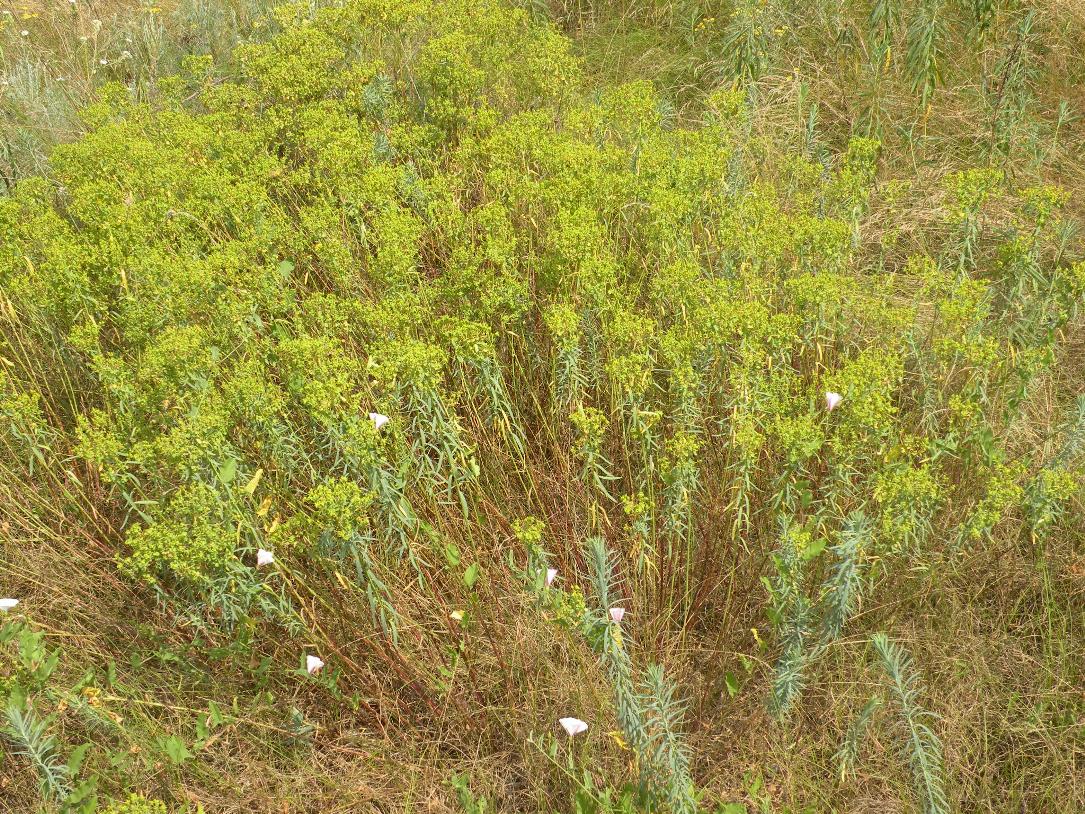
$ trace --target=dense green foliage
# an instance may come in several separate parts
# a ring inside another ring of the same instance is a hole
[[[1074,811],[1084,804],[1081,683],[1085,675],[1079,500],[1085,467],[1085,399],[1076,400],[1085,274],[1067,189],[1014,171],[1010,143],[1025,111],[1023,67],[1007,68],[992,149],[973,165],[908,177],[873,113],[845,139],[821,138],[813,105],[772,129],[758,82],[773,61],[772,3],[742,3],[718,38],[731,64],[683,111],[652,81],[601,82],[548,14],[497,0],[348,0],[331,5],[287,4],[220,69],[191,58],[145,95],[111,82],[81,112],[83,136],[51,148],[47,173],[19,180],[0,202],[0,426],[6,557],[69,567],[56,579],[93,608],[70,613],[80,630],[114,592],[105,652],[81,654],[34,621],[67,599],[5,569],[2,593],[28,597],[3,617],[0,691],[8,705],[6,734],[46,800],[74,811],[163,811],[135,791],[211,812],[261,800],[340,799],[331,780],[277,784],[275,775],[333,776],[346,753],[389,810],[418,810],[420,794],[471,810],[671,811],[987,810]],[[897,42],[906,45],[903,81],[928,116],[945,54],[944,3],[927,1],[905,21],[899,3],[878,0],[869,16],[874,62],[889,69]],[[982,586],[1016,578],[1008,637],[1041,668],[1012,676],[954,648],[956,613],[998,599]],[[1007,685],[1005,743],[978,747],[976,710],[954,707],[975,671]],[[216,741],[238,739],[250,765],[215,766]],[[1046,734],[1032,755],[1013,742],[1023,726]],[[590,725],[570,740],[556,722],[573,715]],[[993,11],[977,3],[977,31],[991,31]]]

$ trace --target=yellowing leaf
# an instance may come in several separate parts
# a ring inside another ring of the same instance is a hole
[[[249,495],[253,495],[263,475],[263,468],[258,468],[255,473],[249,481],[243,488],[243,491],[247,492]]]
[[[621,732],[615,730],[607,733],[622,750],[628,751],[629,748]]]

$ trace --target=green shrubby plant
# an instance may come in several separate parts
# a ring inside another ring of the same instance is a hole
[[[351,0],[330,4],[286,4],[220,68],[198,60],[154,94],[108,84],[81,114],[85,136],[50,151],[48,176],[18,182],[0,202],[0,454],[3,530],[21,550],[71,539],[103,551],[153,621],[165,612],[197,655],[237,655],[225,687],[286,695],[306,654],[337,665],[299,690],[295,717],[259,722],[268,754],[295,759],[309,715],[349,755],[356,714],[395,739],[403,726],[450,741],[437,758],[502,754],[530,783],[542,776],[516,748],[541,716],[598,712],[550,708],[612,695],[621,748],[594,736],[610,709],[559,760],[557,743],[536,739],[564,786],[494,804],[552,806],[570,788],[583,810],[695,811],[713,757],[692,759],[724,714],[742,715],[745,685],[763,680],[777,724],[756,728],[770,745],[811,699],[838,699],[835,682],[856,668],[851,645],[886,615],[885,592],[915,594],[917,606],[955,590],[958,562],[995,545],[1007,564],[1020,546],[1042,558],[1058,530],[1073,527],[1081,480],[1081,408],[1058,436],[1025,425],[1063,397],[1085,279],[1065,189],[1015,173],[1009,144],[1031,107],[1029,69],[1006,60],[1008,104],[993,120],[1005,167],[971,155],[948,170],[898,160],[902,121],[892,109],[894,89],[913,93],[932,127],[958,27],[950,5],[876,2],[868,22],[833,40],[840,69],[877,64],[869,130],[841,133],[826,122],[855,112],[817,105],[812,77],[776,75],[806,23],[778,2],[741,5],[714,26],[703,73],[728,80],[712,97],[679,107],[654,82],[608,82],[595,94],[574,46],[547,18],[497,0],[438,3]],[[958,750],[943,767],[932,720],[918,704],[915,670],[897,646],[874,637],[890,688],[860,709],[837,756],[845,778],[861,768],[864,739],[892,698],[925,811],[947,810],[948,783],[970,783]],[[23,706],[7,716],[30,762],[59,790],[64,745],[44,714]],[[891,606],[925,634],[941,623],[901,602]],[[166,64],[148,28],[140,71]],[[979,6],[971,10],[987,39],[1005,24]],[[811,13],[821,23],[851,19],[844,6]],[[766,573],[767,600],[741,583]],[[205,27],[198,33],[214,52],[226,46]],[[717,663],[740,657],[745,681]],[[702,726],[685,737],[687,703]],[[242,21],[250,6],[213,10]],[[766,609],[775,636],[753,627]],[[459,784],[464,807],[485,804]],[[190,764],[177,777],[207,779]]]
[[[440,330],[452,347],[452,353],[458,363],[459,389],[473,396],[484,407],[486,424],[513,455],[522,460],[526,454],[526,442],[518,413],[509,393],[498,354],[494,332],[486,324],[446,318],[440,325]]]
[[[583,399],[588,382],[582,358],[580,322],[580,316],[572,306],[560,304],[552,307],[545,312],[544,316],[547,326],[553,335],[555,345],[553,383],[552,387],[555,406],[560,409],[571,408],[580,404]]]
[[[1010,464],[999,464],[986,474],[984,495],[978,502],[962,526],[962,534],[966,542],[973,543],[989,536],[1008,511],[1012,510],[1019,502],[1024,492],[1019,483],[1026,469],[1022,461]]]
[[[10,701],[5,712],[7,724],[3,732],[15,745],[16,753],[28,759],[40,777],[42,796],[49,800],[57,801],[64,800],[73,791],[68,769],[58,753],[56,737],[46,731],[49,721],[40,719],[32,708]]]
[[[951,811],[949,799],[946,792],[941,742],[932,729],[934,717],[918,703],[921,686],[910,657],[900,645],[889,641],[885,634],[876,634],[871,641],[890,682],[890,693],[898,707],[900,727],[904,730],[901,743],[914,774],[916,791],[920,801],[921,810],[929,814]]]
[[[416,340],[390,341],[377,350],[370,362],[371,371],[380,386],[389,392],[400,402],[411,421],[412,446],[416,460],[425,476],[448,497],[457,497],[466,515],[466,494],[463,489],[479,475],[479,469],[473,449],[466,440],[459,420],[442,391],[441,385],[448,362],[446,353],[436,345]]]
[[[723,53],[727,55],[728,62],[727,73],[734,84],[739,85],[757,80],[768,66],[770,45],[774,24],[771,5],[753,0],[746,0],[737,5],[722,44]]]
[[[770,700],[770,709],[778,716],[786,716],[797,701],[806,683],[805,670],[808,659],[808,639],[813,631],[813,609],[806,593],[804,559],[800,552],[809,536],[809,532],[787,521],[782,521],[780,545],[773,557],[774,575],[769,586],[772,603],[770,618],[777,629],[777,637],[780,643],[780,653],[775,666],[775,677]]]
[[[569,419],[576,429],[578,438],[576,452],[581,461],[581,478],[593,491],[596,498],[604,498],[609,502],[612,498],[607,484],[616,478],[611,473],[611,464],[607,457],[605,447],[610,421],[606,414],[593,407],[580,406],[577,410],[570,414]]]
[[[105,810],[105,814],[167,814],[168,809],[161,801],[149,799],[140,794],[131,794],[125,800],[112,803]]]
[[[944,493],[930,464],[916,465],[905,460],[893,466],[887,466],[874,476],[873,497],[879,508],[881,516],[881,535],[890,551],[918,550],[926,543],[932,531],[933,518]]]
[[[636,756],[639,767],[639,789],[642,796],[663,802],[673,812],[692,812],[697,810],[695,791],[689,768],[690,756],[680,731],[683,705],[675,696],[675,688],[658,665],[649,665],[640,676],[635,675],[629,648],[632,644],[622,632],[623,609],[619,604],[613,559],[602,539],[595,536],[587,541],[588,553],[598,606],[585,614],[583,626],[589,640],[599,652],[612,685],[617,719],[625,744]],[[620,608],[621,614],[615,615],[615,608]]]
[[[29,473],[33,475],[38,468],[46,465],[46,457],[54,440],[52,430],[42,414],[40,393],[19,392],[5,371],[0,370],[0,418],[5,441],[13,446],[17,456],[25,462]]]
[[[59,718],[75,692],[90,680],[85,676],[71,692],[62,687],[58,673],[62,651],[51,647],[45,635],[30,619],[17,617],[4,619],[0,627],[0,705],[3,709],[0,738],[10,746],[11,754],[27,761],[36,776],[41,797],[45,804],[68,814],[90,814],[96,810],[98,777],[81,768],[92,745],[87,743],[72,748],[65,759],[66,744],[60,733]],[[9,618],[12,609],[5,606],[4,615]]]
[[[313,529],[319,552],[353,571],[356,582],[363,589],[374,621],[394,638],[398,636],[399,616],[394,606],[381,563],[377,558],[375,542],[370,527],[369,511],[374,495],[363,491],[354,481],[341,477],[315,485],[306,496],[306,502],[311,508],[311,514],[305,519],[303,528]],[[409,555],[413,563],[414,553],[410,550]]]
[[[234,555],[234,535],[225,524],[218,497],[210,487],[200,484],[182,488],[169,499],[149,524],[132,526],[128,531],[126,543],[131,552],[121,561],[122,569],[134,577],[154,583],[164,577],[174,578],[183,582],[196,583],[206,581]]]

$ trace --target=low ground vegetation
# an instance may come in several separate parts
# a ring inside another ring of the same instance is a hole
[[[161,814],[184,811],[743,812],[1078,812],[1085,808],[1085,553],[1081,507],[1085,438],[1080,90],[1085,23],[1072,5],[993,2],[512,3],[501,0],[348,0],[269,7],[185,2],[176,6],[10,8],[4,26],[0,222],[0,595],[0,687],[4,810]]]

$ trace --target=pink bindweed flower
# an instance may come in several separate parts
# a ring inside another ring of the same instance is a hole
[[[609,615],[612,622],[616,624],[620,624],[625,614],[625,609],[621,607],[613,607],[609,609]]]
[[[545,583],[547,587],[551,587],[556,579],[558,574],[557,569],[551,568],[547,570]]]
[[[378,431],[390,420],[388,416],[375,412],[373,412],[368,414],[369,419],[371,420]]]
[[[825,393],[825,399],[826,409],[830,412],[836,408],[844,397],[840,394],[835,392],[830,391]]]
[[[12,598],[2,598],[0,601],[0,611],[7,611],[12,609],[19,604],[19,600]]]
[[[578,734],[585,732],[588,728],[588,724],[582,720],[574,717],[559,718],[559,723],[571,738]]]
[[[270,565],[274,562],[274,556],[272,552],[262,549],[258,549],[257,554],[257,566],[260,567]]]
[[[320,671],[324,666],[324,661],[318,657],[313,655],[306,655],[306,667],[307,671],[310,675],[314,675]]]

